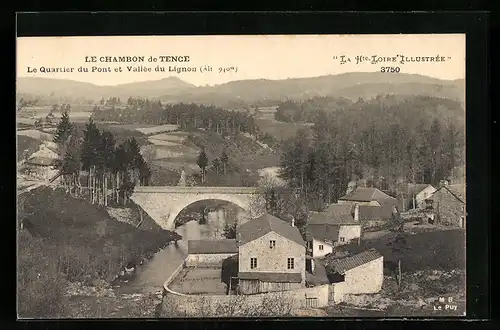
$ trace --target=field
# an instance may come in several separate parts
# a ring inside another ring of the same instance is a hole
[[[169,288],[176,292],[188,294],[226,294],[226,285],[221,282],[221,268],[184,268],[170,285]]]
[[[284,141],[289,139],[295,136],[297,132],[301,129],[306,129],[310,128],[313,124],[305,123],[292,123],[280,122],[273,119],[256,119],[255,121],[257,125],[261,132],[269,134],[274,137],[279,141]]]
[[[136,130],[144,134],[148,135],[161,133],[166,132],[176,131],[179,127],[177,125],[173,125],[167,124],[168,125],[164,125],[154,126],[150,127],[136,128]]]
[[[27,130],[16,131],[18,136],[23,136],[31,138],[36,140],[43,141],[53,141],[53,135],[51,134],[45,133],[39,130],[31,129]]]

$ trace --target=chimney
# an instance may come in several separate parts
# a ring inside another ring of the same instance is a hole
[[[354,215],[354,219],[355,221],[359,221],[359,206],[357,203],[355,206]]]
[[[295,227],[295,221],[294,217],[292,217],[291,226],[294,227]]]

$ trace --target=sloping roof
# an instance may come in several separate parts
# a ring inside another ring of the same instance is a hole
[[[237,277],[241,280],[259,280],[265,282],[280,282],[299,283],[302,281],[302,277],[300,273],[285,273],[263,272],[239,272]]]
[[[371,249],[360,253],[353,256],[335,260],[333,262],[334,272],[341,274],[345,274],[345,272],[353,269],[363,265],[374,260],[378,259],[382,257],[382,255],[374,249]]]
[[[454,194],[458,199],[465,203],[466,201],[466,189],[465,184],[452,184],[450,185],[444,186],[450,193]]]
[[[435,195],[435,194],[443,189],[447,191],[456,198],[456,199],[465,204],[466,202],[466,197],[465,195],[466,189],[464,184],[454,184],[452,185],[444,185],[437,189],[432,196],[431,196],[426,200],[432,200]]]
[[[394,206],[397,210],[397,200],[385,200],[381,202],[381,206],[359,205],[359,221],[376,220],[388,220],[392,218],[393,210]]]
[[[225,239],[221,240],[188,240],[188,254],[207,254],[230,253],[237,253],[238,251],[237,245],[235,239]]]
[[[423,190],[429,186],[432,186],[429,184],[415,184],[409,183],[408,186],[408,193],[411,194],[418,194],[423,191]]]
[[[270,232],[274,232],[284,237],[301,245],[305,244],[297,227],[293,227],[288,223],[280,219],[269,214],[265,214],[257,218],[249,221],[248,221],[237,228],[238,243],[240,246],[263,236]]]
[[[330,241],[334,242],[338,240],[338,237],[340,229],[340,225],[335,225],[321,224],[317,225],[313,224],[314,225],[308,225],[306,229],[306,239],[309,241],[313,239],[313,238],[318,240],[325,241]]]
[[[51,166],[55,164],[56,160],[52,158],[46,157],[39,157],[35,156],[26,161],[26,164],[40,166]]]
[[[350,193],[346,195],[339,198],[339,200],[352,201],[365,202],[374,201],[378,201],[386,199],[393,199],[395,198],[388,195],[376,188],[370,188],[358,187]]]
[[[331,204],[322,212],[312,214],[307,224],[321,224],[340,225],[359,224],[354,219],[353,212],[354,214],[354,207],[349,204]]]

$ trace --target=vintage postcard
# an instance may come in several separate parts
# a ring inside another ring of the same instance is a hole
[[[466,316],[465,231],[466,225],[465,159],[465,34],[396,35],[312,35],[17,37],[17,220],[18,252],[17,311],[20,319],[61,318],[338,317]]]

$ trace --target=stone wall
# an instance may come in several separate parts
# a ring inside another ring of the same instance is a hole
[[[344,294],[360,294],[375,293],[380,291],[383,283],[383,256],[354,269],[346,271],[343,290]]]
[[[328,305],[330,285],[323,285],[310,288],[306,288],[288,291],[251,295],[187,295],[178,293],[171,291],[166,285],[162,306],[161,317],[251,317],[274,316],[283,316],[292,315],[294,311],[309,307],[324,307]],[[306,301],[314,305],[307,305]]]
[[[222,267],[223,260],[236,254],[237,253],[223,253],[219,254],[189,254],[185,262],[187,267]]]

